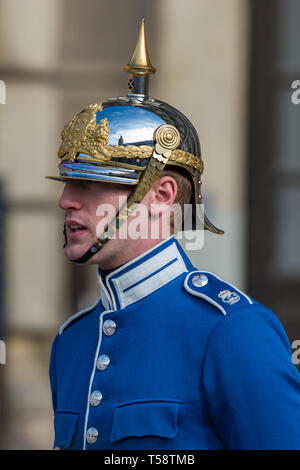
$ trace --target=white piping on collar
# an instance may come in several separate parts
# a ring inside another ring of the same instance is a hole
[[[105,310],[111,309],[116,310],[114,299],[114,298],[111,292],[109,292],[109,286],[106,286],[100,274],[99,273],[98,267],[97,265],[97,270],[96,272],[99,284],[100,284],[100,299]]]
[[[184,272],[188,271],[176,246],[174,243],[158,254],[143,263],[128,273],[130,273],[139,267],[139,270],[133,274],[132,278],[129,280],[127,273],[118,278],[113,278],[112,281],[117,292],[121,309],[149,295],[163,286],[170,282]],[[143,271],[145,273],[143,277],[140,276]],[[135,285],[138,281],[139,285]],[[156,274],[150,275],[155,272]]]
[[[126,272],[122,275],[111,280],[117,289],[124,290],[137,283],[141,281],[156,271],[164,267],[168,263],[175,259],[179,254],[181,259],[182,259],[176,247],[175,242],[151,258],[138,265],[134,268]]]
[[[97,269],[97,274],[101,289],[101,300],[104,308],[117,309],[116,297],[120,304],[120,308],[124,308],[129,305],[145,297],[171,281],[184,272],[188,272],[186,265],[176,245],[175,241],[164,249],[152,257],[147,259],[136,267],[128,271],[127,268],[137,261],[146,257],[150,252],[155,250],[160,246],[164,244],[167,240],[164,241],[112,272],[106,278],[106,287]],[[115,276],[123,271],[126,271],[123,275]],[[111,284],[115,287],[116,295],[113,291]],[[172,235],[168,240],[175,237]]]

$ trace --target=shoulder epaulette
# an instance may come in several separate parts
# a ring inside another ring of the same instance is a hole
[[[219,277],[209,272],[199,271],[198,270],[189,273],[186,277],[184,283],[184,287],[190,294],[203,299],[217,308],[225,315],[233,311],[247,306],[256,303],[253,299],[248,296],[235,287],[219,278]]]

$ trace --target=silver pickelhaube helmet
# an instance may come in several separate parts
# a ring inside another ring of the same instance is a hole
[[[200,210],[201,197],[201,177],[203,169],[199,139],[196,130],[189,120],[178,110],[166,103],[149,97],[149,75],[155,72],[148,55],[143,19],[137,44],[131,59],[124,69],[129,75],[128,85],[129,91],[126,97],[109,98],[88,106],[71,120],[64,128],[61,135],[62,141],[58,153],[60,160],[58,176],[47,178],[64,181],[80,179],[133,185],[133,190],[124,206],[107,228],[105,232],[77,262],[82,264],[101,249],[105,242],[112,238],[122,223],[142,200],[166,166],[180,167],[193,182],[193,220],[198,217],[205,229],[217,234],[223,234],[222,230],[216,228]]]

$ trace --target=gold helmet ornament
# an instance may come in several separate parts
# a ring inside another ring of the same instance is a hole
[[[129,196],[127,201],[107,228],[84,255],[74,262],[84,263],[100,250],[105,243],[113,237],[121,225],[143,199],[166,166],[180,167],[193,182],[193,228],[197,227],[194,220],[199,219],[205,229],[217,234],[225,233],[215,227],[201,211],[201,176],[203,172],[203,166],[198,135],[193,125],[181,112],[164,102],[149,98],[149,75],[156,72],[150,61],[147,49],[143,19],[141,26],[138,41],[131,59],[124,69],[129,75],[128,85],[129,89],[127,96],[106,99],[88,106],[71,120],[64,128],[61,134],[62,142],[58,151],[59,163],[59,175],[47,178],[64,181],[73,180],[87,180],[128,184],[133,186],[133,190]]]

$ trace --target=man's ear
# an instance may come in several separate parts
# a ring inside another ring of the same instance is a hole
[[[176,197],[177,191],[177,184],[174,178],[167,175],[157,179],[149,192],[148,206],[152,216],[158,216],[168,211],[173,204]]]
[[[164,204],[171,206],[174,202],[178,190],[177,183],[173,177],[167,175],[157,179],[153,186],[154,193],[153,198],[153,203]]]

